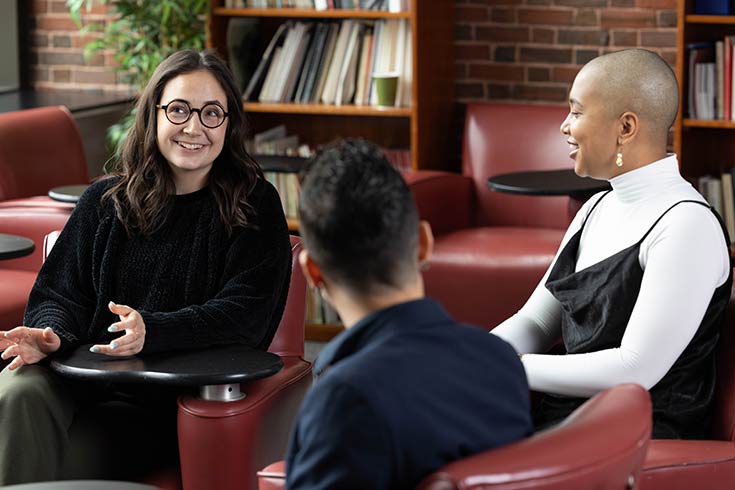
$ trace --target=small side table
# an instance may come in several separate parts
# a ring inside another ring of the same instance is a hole
[[[19,258],[29,255],[35,250],[35,245],[33,241],[27,238],[8,234],[0,234],[0,260]]]
[[[80,185],[71,185],[55,187],[48,191],[48,195],[51,199],[62,202],[73,203],[77,203],[80,197],[89,186],[88,184],[84,184]]]
[[[607,181],[577,176],[573,169],[561,169],[557,170],[514,172],[493,176],[488,179],[488,185],[491,190],[502,192],[517,194],[547,196],[568,196],[579,199],[586,199],[595,193],[610,189],[610,185]]]
[[[557,170],[515,172],[497,175],[488,178],[488,187],[494,191],[516,194],[539,196],[569,196],[568,211],[570,219],[575,216],[584,202],[594,194],[611,188],[609,182],[576,175],[573,169],[561,169]]]
[[[124,358],[91,353],[89,349],[92,343],[78,348],[70,354],[54,358],[51,362],[51,369],[66,377],[82,380],[99,380],[124,383],[143,383],[187,387],[200,386],[200,397],[207,400],[232,401],[243,399],[246,395],[240,391],[240,384],[270,376],[278,372],[284,366],[280,356],[237,344],[217,346],[205,349],[134,356]]]

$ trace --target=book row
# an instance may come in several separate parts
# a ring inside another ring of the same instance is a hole
[[[720,215],[722,217],[731,240],[735,235],[735,189],[733,186],[735,183],[735,168],[731,168],[724,171],[721,175],[717,176],[708,175],[700,177],[697,182],[697,186],[700,193]]]
[[[377,105],[377,95],[372,74],[395,73],[398,77],[397,94],[395,100],[396,107],[409,106],[411,98],[412,66],[410,25],[406,19],[358,20],[349,19],[344,21],[306,22],[289,20],[280,25],[268,44],[256,69],[248,81],[243,94],[243,100],[270,103],[317,103],[337,106],[346,104],[365,105]]]
[[[265,171],[264,176],[277,190],[280,198],[284,213],[287,219],[297,219],[298,215],[298,202],[300,190],[299,179],[299,174],[294,172],[285,172]]]
[[[375,10],[380,10],[394,12],[408,11],[408,0],[225,0],[225,7],[230,8],[296,8],[321,10],[344,9]]]
[[[334,325],[343,324],[338,314],[330,304],[322,298],[318,289],[307,287],[306,308],[306,324],[330,324]]]
[[[711,120],[715,119],[724,120],[735,120],[735,102],[733,86],[735,79],[733,75],[733,47],[735,43],[735,36],[726,36],[721,41],[697,43],[687,45],[688,63],[688,75],[689,83],[687,97],[687,112],[689,118]]]

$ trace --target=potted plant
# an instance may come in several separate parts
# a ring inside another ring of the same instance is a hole
[[[117,65],[116,70],[126,73],[126,80],[136,92],[144,86],[160,62],[175,51],[187,48],[201,50],[205,44],[205,16],[209,7],[209,0],[67,0],[67,5],[74,20],[81,26],[81,14],[83,10],[89,11],[94,4],[108,4],[111,17],[104,24],[92,22],[82,27],[82,33],[102,33],[85,46],[85,56],[89,57],[98,52],[110,49],[114,51],[114,59]],[[112,151],[117,151],[134,119],[134,114],[132,110],[120,122],[110,127],[107,132],[107,138]]]

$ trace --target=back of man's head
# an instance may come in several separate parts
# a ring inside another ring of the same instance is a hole
[[[357,294],[382,294],[393,289],[399,289],[414,279],[418,271],[417,249],[418,245],[418,215],[410,190],[397,170],[390,164],[377,146],[363,140],[348,139],[326,147],[313,159],[303,181],[299,205],[300,231],[309,254],[325,276],[339,286]]]

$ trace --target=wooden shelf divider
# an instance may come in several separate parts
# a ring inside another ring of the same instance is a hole
[[[685,127],[698,128],[708,128],[731,129],[735,129],[735,121],[721,120],[712,120],[690,119],[683,119],[682,125]]]
[[[245,112],[258,113],[308,114],[322,115],[345,116],[345,115],[356,116],[402,117],[411,117],[411,109],[403,107],[398,108],[392,107],[358,106],[350,104],[341,106],[322,104],[271,103],[249,102],[244,102]]]
[[[735,16],[713,15],[686,15],[684,20],[688,23],[693,24],[735,24]]]
[[[399,12],[395,13],[391,12],[371,10],[345,9],[335,9],[321,10],[290,8],[233,8],[217,7],[213,9],[213,15],[235,17],[240,16],[255,17],[292,18],[297,17],[301,18],[328,19],[346,19],[350,18],[373,19],[410,18],[410,12]]]

